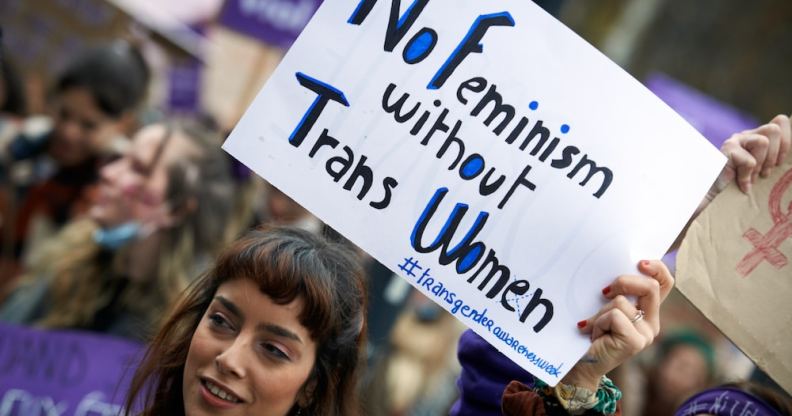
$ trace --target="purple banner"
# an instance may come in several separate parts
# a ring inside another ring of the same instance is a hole
[[[185,113],[195,113],[200,107],[200,83],[203,66],[201,62],[196,59],[189,59],[188,61],[174,66],[169,70],[169,86],[168,109],[174,112]]]
[[[285,49],[288,49],[301,32],[321,4],[321,0],[226,0],[219,18],[219,23],[229,28],[260,40],[268,44]]]
[[[121,410],[128,382],[134,370],[133,366],[142,355],[142,346],[128,341],[99,335],[73,331],[44,331],[0,324],[0,416],[45,416],[49,415],[70,416],[117,416]]]
[[[663,74],[653,73],[647,79],[645,84],[648,88],[687,121],[712,143],[719,148],[723,142],[736,132],[757,127],[760,123],[755,118]]]

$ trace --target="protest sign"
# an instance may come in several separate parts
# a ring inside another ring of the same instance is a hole
[[[329,0],[324,3],[224,144],[227,151],[418,288],[528,371],[554,386],[585,352],[590,341],[574,325],[592,314],[604,303],[599,291],[618,275],[635,271],[638,260],[661,257],[724,165],[723,156],[668,107],[609,60],[531,2],[519,0],[414,2]]]
[[[126,386],[134,371],[134,366],[141,352],[141,345],[105,336],[88,334],[74,331],[44,331],[0,324],[0,416],[54,415],[69,416],[119,416],[126,391]]]
[[[677,287],[692,303],[750,358],[788,392],[792,393],[792,329],[792,309],[789,305],[789,299],[792,294],[792,216],[792,157],[788,157],[785,163],[775,169],[773,174],[756,182],[748,195],[743,194],[734,183],[725,189],[691,225],[680,248],[677,260]]]

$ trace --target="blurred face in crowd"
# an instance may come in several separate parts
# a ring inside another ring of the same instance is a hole
[[[668,354],[658,370],[657,375],[659,379],[657,385],[659,389],[658,393],[664,402],[681,404],[688,396],[706,387],[709,377],[707,363],[701,352],[695,346],[681,344],[674,347]]]
[[[274,223],[288,225],[293,224],[307,216],[310,215],[308,211],[274,186],[267,184],[266,200],[267,210],[270,217]]]
[[[128,151],[123,157],[107,165],[102,169],[99,195],[90,212],[92,218],[105,228],[109,228],[133,221],[150,228],[157,229],[168,226],[173,220],[171,208],[166,200],[166,194],[168,182],[168,167],[173,160],[180,157],[186,157],[195,150],[181,133],[172,132],[164,125],[153,125],[145,128],[136,134]]]
[[[289,304],[279,305],[261,292],[252,279],[238,278],[226,282],[221,285],[193,335],[185,365],[183,380],[183,396],[186,416],[216,415],[239,415],[284,416],[304,397],[302,393],[315,363],[317,347],[311,337],[309,330],[300,323],[299,316],[303,307],[303,297],[298,297]]]
[[[54,117],[54,129],[49,148],[50,155],[60,166],[69,167],[77,165],[84,162],[104,148],[106,142],[120,131],[119,122],[103,112],[98,106],[90,92],[86,88],[74,87],[61,92],[57,100]]]

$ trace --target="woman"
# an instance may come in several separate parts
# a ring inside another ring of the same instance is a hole
[[[187,124],[144,127],[135,137],[125,156],[103,167],[97,197],[88,213],[89,218],[69,224],[52,243],[40,252],[35,267],[0,311],[0,319],[25,324],[35,324],[49,328],[79,328],[142,340],[156,327],[160,316],[198,273],[223,243],[224,225],[230,211],[232,189],[225,156],[219,148],[217,138],[197,126]]]
[[[223,252],[213,268],[192,284],[154,339],[132,382],[126,405],[127,414],[190,416],[217,414],[240,415],[320,415],[345,416],[359,414],[355,389],[365,335],[365,295],[361,269],[355,257],[340,245],[327,242],[309,232],[290,228],[273,228],[251,232]],[[142,412],[136,413],[133,408],[142,404]]]

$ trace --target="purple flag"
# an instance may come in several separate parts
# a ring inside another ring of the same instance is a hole
[[[645,83],[648,88],[687,121],[715,146],[719,148],[724,141],[733,133],[759,126],[759,122],[755,118],[665,75],[660,73],[652,73],[647,79]]]
[[[168,108],[172,111],[179,112],[194,113],[200,108],[200,80],[203,67],[202,63],[196,59],[190,59],[169,69],[169,87]]]
[[[285,49],[288,49],[301,32],[321,4],[321,0],[227,0],[220,14],[219,23],[234,30],[258,39],[268,44]]]
[[[0,324],[0,415],[19,416],[59,415],[92,416],[115,416],[120,413],[128,384],[143,350],[141,345],[128,341],[105,336],[74,331],[46,331]]]

